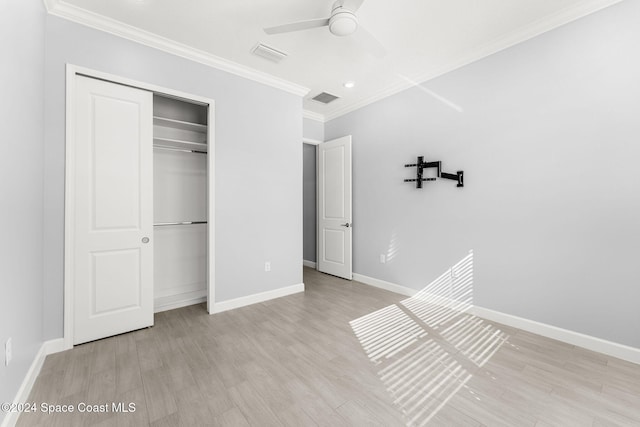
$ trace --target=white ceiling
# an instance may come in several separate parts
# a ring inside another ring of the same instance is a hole
[[[226,69],[267,81],[273,76],[275,82],[287,81],[310,89],[304,100],[305,116],[322,120],[333,118],[408,87],[413,83],[424,81],[615,3],[619,0],[365,0],[357,13],[359,21],[386,48],[387,56],[377,57],[369,53],[354,36],[338,37],[331,34],[326,27],[271,36],[264,33],[263,28],[301,20],[328,17],[334,0],[61,0],[44,0],[51,13],[159,47],[167,46],[175,42],[181,52],[192,50],[193,56],[211,55],[211,63],[226,63]],[[287,53],[288,57],[277,64],[251,54],[251,50],[259,41]],[[309,99],[323,91],[339,96],[338,100],[326,106]],[[342,86],[349,79],[357,84],[349,90]],[[151,41],[155,35],[161,36],[160,42]]]

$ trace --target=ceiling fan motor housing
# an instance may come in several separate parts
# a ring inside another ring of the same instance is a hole
[[[344,8],[341,6],[335,7],[329,20],[329,29],[331,33],[337,36],[346,36],[354,33],[358,27],[358,21],[356,15],[352,12]]]

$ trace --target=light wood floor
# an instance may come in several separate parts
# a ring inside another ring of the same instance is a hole
[[[640,426],[640,366],[510,328],[420,300],[411,299],[354,282],[348,282],[304,268],[305,294],[299,294],[211,316],[199,305],[157,314],[155,327],[78,346],[71,350],[48,356],[28,401],[52,404],[88,404],[135,403],[135,413],[78,413],[46,415],[40,412],[20,416],[18,426],[177,426],[181,425],[268,426],[419,425],[446,426]]]

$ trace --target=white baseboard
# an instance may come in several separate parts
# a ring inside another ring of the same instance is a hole
[[[155,298],[154,303],[154,313],[162,312],[200,303],[207,301],[206,290],[199,290],[180,294]]]
[[[407,296],[412,296],[419,292],[417,290],[413,289],[403,286],[389,282],[359,274],[355,273],[353,275],[353,280],[375,287]]]
[[[477,306],[473,306],[470,310],[471,313],[479,317],[543,336],[600,353],[635,363],[640,364],[640,349],[609,341],[599,338],[543,323],[512,315]]]
[[[213,305],[213,310],[211,310],[211,314],[218,313],[266,301],[273,299],[282,297],[301,292],[304,292],[305,288],[304,282],[299,284],[293,285],[273,290],[255,294],[230,300],[219,302],[215,302]]]
[[[59,352],[64,350],[64,339],[56,339],[47,341],[42,344],[31,365],[13,401],[14,404],[25,403],[41,370],[47,355]],[[16,425],[20,414],[16,412],[8,412],[5,416],[0,425],[2,427],[12,427]]]
[[[64,339],[62,338],[58,338],[60,339],[56,339],[45,341],[43,345],[44,345],[45,349],[45,355],[48,355],[53,354],[67,350],[68,348],[65,347]]]
[[[479,317],[543,336],[607,355],[635,363],[640,364],[640,349],[609,341],[599,338],[565,329],[531,320],[477,306],[472,306],[469,312]],[[396,284],[354,273],[353,277],[356,281],[403,295],[412,296],[420,291]]]
[[[316,269],[316,262],[305,260],[303,260],[303,266],[304,266]]]

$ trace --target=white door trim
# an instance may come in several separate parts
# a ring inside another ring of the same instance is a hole
[[[309,138],[303,138],[303,144],[315,145],[319,145],[320,144],[324,142],[322,141],[321,141]]]
[[[64,283],[63,332],[64,348],[69,349],[73,347],[73,330],[74,318],[73,314],[74,300],[73,266],[74,246],[75,237],[73,232],[75,223],[74,212],[75,195],[74,191],[75,175],[74,151],[75,143],[75,76],[79,74],[174,97],[181,98],[208,106],[208,119],[207,140],[209,145],[207,158],[208,176],[208,258],[207,311],[212,314],[215,301],[215,150],[215,105],[212,99],[142,82],[70,64],[66,64],[66,128],[65,143],[66,147],[65,162],[65,209],[64,254]]]

